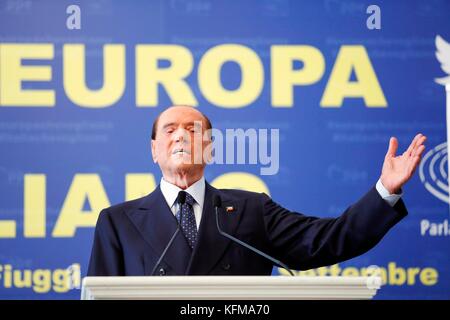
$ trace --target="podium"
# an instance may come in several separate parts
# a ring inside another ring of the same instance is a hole
[[[129,299],[138,300],[144,299],[149,300],[326,300],[359,299],[372,299],[381,285],[381,277],[305,277],[299,276],[293,277],[283,276],[155,276],[128,277],[85,277],[82,283],[81,300]]]

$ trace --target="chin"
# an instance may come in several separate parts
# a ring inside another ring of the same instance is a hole
[[[182,155],[174,155],[172,158],[172,162],[176,165],[191,165],[193,162],[190,155],[186,154]]]
[[[173,167],[177,169],[178,170],[187,170],[195,167],[195,165],[191,163],[188,163],[187,160],[183,161],[183,159],[178,159],[180,160],[175,160],[173,163]]]

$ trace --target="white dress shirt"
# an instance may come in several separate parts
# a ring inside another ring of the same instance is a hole
[[[381,181],[381,179],[380,179],[377,181],[376,188],[381,197],[392,207],[394,206],[401,197],[403,195],[403,191],[399,194],[390,194],[389,192],[384,186]]]
[[[195,200],[193,207],[196,222],[197,230],[198,230],[200,225],[203,207],[204,202],[205,190],[205,180],[203,176],[197,181],[186,189],[184,190],[192,196]],[[183,190],[177,186],[172,184],[168,182],[162,178],[160,184],[161,191],[169,207],[175,216],[179,209],[179,204],[176,202],[179,192]]]
[[[198,230],[200,225],[204,201],[205,191],[205,180],[203,176],[197,181],[185,190],[188,193],[197,201],[193,204],[193,208],[196,222],[197,230]],[[175,202],[178,196],[179,191],[184,190],[177,186],[172,184],[168,182],[162,178],[160,184],[161,191],[169,207],[175,216],[178,211],[179,204]],[[392,207],[396,204],[403,194],[390,194],[388,190],[385,188],[381,182],[381,179],[379,179],[376,184],[376,189],[382,198]]]

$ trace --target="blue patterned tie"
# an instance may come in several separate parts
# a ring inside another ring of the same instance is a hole
[[[195,199],[188,193],[186,193],[186,198],[185,202],[181,207],[176,214],[176,217],[180,224],[185,237],[187,239],[189,246],[193,249],[196,241],[197,235],[197,229],[195,217],[193,209],[193,204],[195,203]],[[182,214],[182,219],[180,222],[180,210]]]

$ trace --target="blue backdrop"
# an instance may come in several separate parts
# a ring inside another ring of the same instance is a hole
[[[428,136],[427,149],[420,169],[404,189],[404,200],[410,213],[370,252],[334,267],[304,272],[305,276],[328,274],[357,276],[369,265],[379,265],[385,283],[376,299],[450,299],[447,159],[445,110],[447,92],[433,79],[447,76],[436,56],[435,37],[440,36],[444,42],[441,50],[449,53],[445,41],[450,41],[450,2],[442,0],[424,1],[378,1],[379,12],[365,12],[372,2],[327,0],[317,1],[222,1],[200,0],[144,1],[56,1],[0,0],[0,298],[55,299],[79,298],[80,290],[66,288],[67,268],[85,275],[91,248],[96,217],[103,207],[150,192],[161,177],[159,169],[151,160],[149,141],[152,122],[157,114],[173,103],[195,104],[208,115],[216,128],[279,129],[280,137],[279,172],[274,175],[260,175],[260,164],[211,165],[206,170],[206,179],[219,185],[267,190],[277,202],[290,209],[316,216],[336,216],[366,192],[378,179],[390,136],[398,136],[401,153],[418,131]],[[164,85],[152,85],[152,79],[165,77],[155,69],[177,72],[186,85],[175,85],[170,92]],[[214,75],[219,75],[224,92],[236,93],[237,106],[229,106],[214,89]],[[110,74],[104,74],[104,47],[111,44]],[[88,94],[102,89],[104,83],[118,80],[98,99]],[[284,71],[282,61],[288,57],[288,48],[292,48],[294,58],[286,64],[292,71]],[[369,29],[367,20],[379,18],[381,29]],[[250,55],[245,62],[225,59],[234,52],[238,56]],[[85,68],[86,90],[75,80]],[[213,61],[222,57],[227,61],[214,73]],[[216,49],[220,51],[208,62],[206,57]],[[352,70],[345,79],[346,64]],[[352,91],[351,85],[358,83],[362,86]],[[71,4],[80,8],[66,11]],[[277,55],[274,46],[285,52]],[[198,71],[203,62],[205,70]]]

